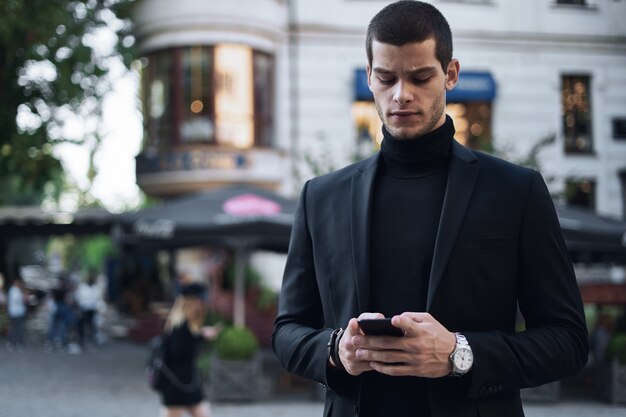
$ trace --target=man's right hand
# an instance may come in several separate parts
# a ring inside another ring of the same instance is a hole
[[[352,337],[358,335],[364,335],[358,324],[358,319],[375,319],[384,318],[384,315],[377,313],[363,313],[357,318],[352,318],[349,322],[339,342],[339,357],[343,366],[349,374],[356,376],[373,369],[370,365],[371,361],[361,360],[356,357],[356,349],[352,343]]]

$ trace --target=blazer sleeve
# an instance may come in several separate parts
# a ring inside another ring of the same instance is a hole
[[[311,237],[307,225],[306,195],[309,182],[303,187],[294,217],[288,253],[279,300],[278,313],[275,320],[272,338],[272,346],[280,364],[289,372],[326,384],[325,374],[327,357],[326,344],[333,329],[323,329],[323,311],[316,279]]]
[[[510,333],[499,331],[477,332],[464,332],[474,353],[474,365],[469,377],[469,397],[481,397],[504,391],[536,386],[567,377],[579,371],[586,363],[589,351],[587,331],[581,297],[569,256],[562,235],[555,209],[543,179],[538,172],[534,172],[530,185],[519,237],[518,305],[525,321],[525,331]]]

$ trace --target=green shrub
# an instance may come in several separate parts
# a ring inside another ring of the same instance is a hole
[[[626,365],[626,333],[616,333],[612,339],[607,349],[607,355],[610,360],[616,359],[621,364]]]
[[[251,359],[258,350],[259,346],[256,336],[247,328],[243,327],[231,326],[233,327],[226,327],[220,334],[215,343],[215,350],[219,358],[233,360],[242,360]]]

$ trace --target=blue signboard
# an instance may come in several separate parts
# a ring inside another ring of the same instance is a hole
[[[373,101],[374,99],[367,82],[367,74],[366,69],[360,68],[355,70],[355,88],[354,92],[355,94],[354,101]]]
[[[451,91],[447,92],[446,101],[451,102],[484,101],[492,101],[496,96],[496,91],[497,87],[495,81],[489,72],[482,72],[462,71],[459,77],[459,81],[456,87]],[[355,101],[373,101],[373,96],[367,84],[367,74],[364,68],[355,69],[355,80],[354,97]]]
[[[461,71],[457,85],[453,90],[447,92],[446,98],[446,102],[488,101],[492,101],[496,96],[496,83],[492,76],[489,72],[469,72]]]

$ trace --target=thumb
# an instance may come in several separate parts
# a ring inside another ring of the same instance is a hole
[[[358,324],[358,322],[356,318],[352,318],[348,323],[346,330],[350,335],[355,335],[360,334],[360,328]]]

